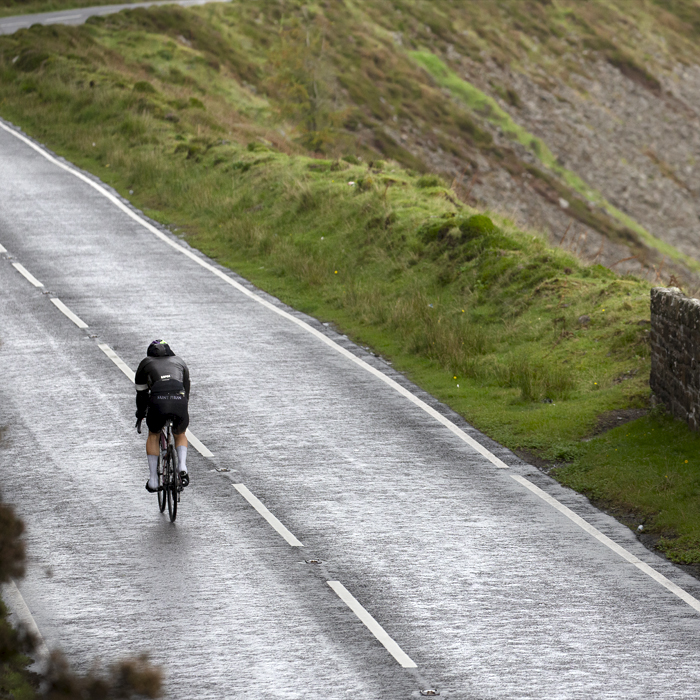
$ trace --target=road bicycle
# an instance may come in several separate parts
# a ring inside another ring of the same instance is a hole
[[[172,420],[168,419],[160,432],[159,441],[160,448],[157,471],[159,488],[157,493],[160,512],[164,512],[167,503],[170,521],[174,522],[177,515],[177,508],[183,487],[181,481],[179,471],[179,463],[172,430]],[[141,432],[140,420],[137,424],[137,432]]]
[[[159,483],[158,500],[160,512],[165,510],[166,498],[170,520],[175,521],[182,488],[179,472],[179,463],[172,430],[172,420],[167,420],[159,436],[160,450],[158,464],[158,479]]]

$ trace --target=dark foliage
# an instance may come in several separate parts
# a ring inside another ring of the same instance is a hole
[[[73,671],[65,657],[59,652],[54,652],[51,656],[45,681],[46,689],[42,696],[46,700],[136,700],[140,698],[159,698],[162,693],[162,671],[150,664],[146,655],[124,660],[112,665],[105,671],[94,668],[84,676]]]

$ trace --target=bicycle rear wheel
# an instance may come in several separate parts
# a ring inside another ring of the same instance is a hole
[[[158,491],[158,502],[160,513],[164,512],[166,505],[166,482],[163,456],[161,451],[158,461],[158,484],[161,490]]]
[[[174,451],[172,445],[169,444],[167,454],[167,483],[166,487],[167,493],[168,511],[171,522],[175,522],[177,512],[179,477],[173,453]]]

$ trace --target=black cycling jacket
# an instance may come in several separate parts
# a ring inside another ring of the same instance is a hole
[[[177,393],[184,392],[186,399],[189,400],[190,386],[189,370],[185,362],[176,355],[161,357],[147,357],[142,360],[136,372],[135,379],[137,415],[144,416],[148,403],[149,393],[159,392],[166,393]]]

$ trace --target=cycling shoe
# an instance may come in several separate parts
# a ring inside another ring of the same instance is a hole
[[[155,493],[159,491],[162,491],[162,486],[158,486],[158,488],[154,489],[150,487],[149,482],[150,481],[147,481],[145,486],[146,490],[150,493]]]
[[[179,474],[182,487],[185,487],[189,485],[189,476],[188,472],[184,472],[180,471]]]

